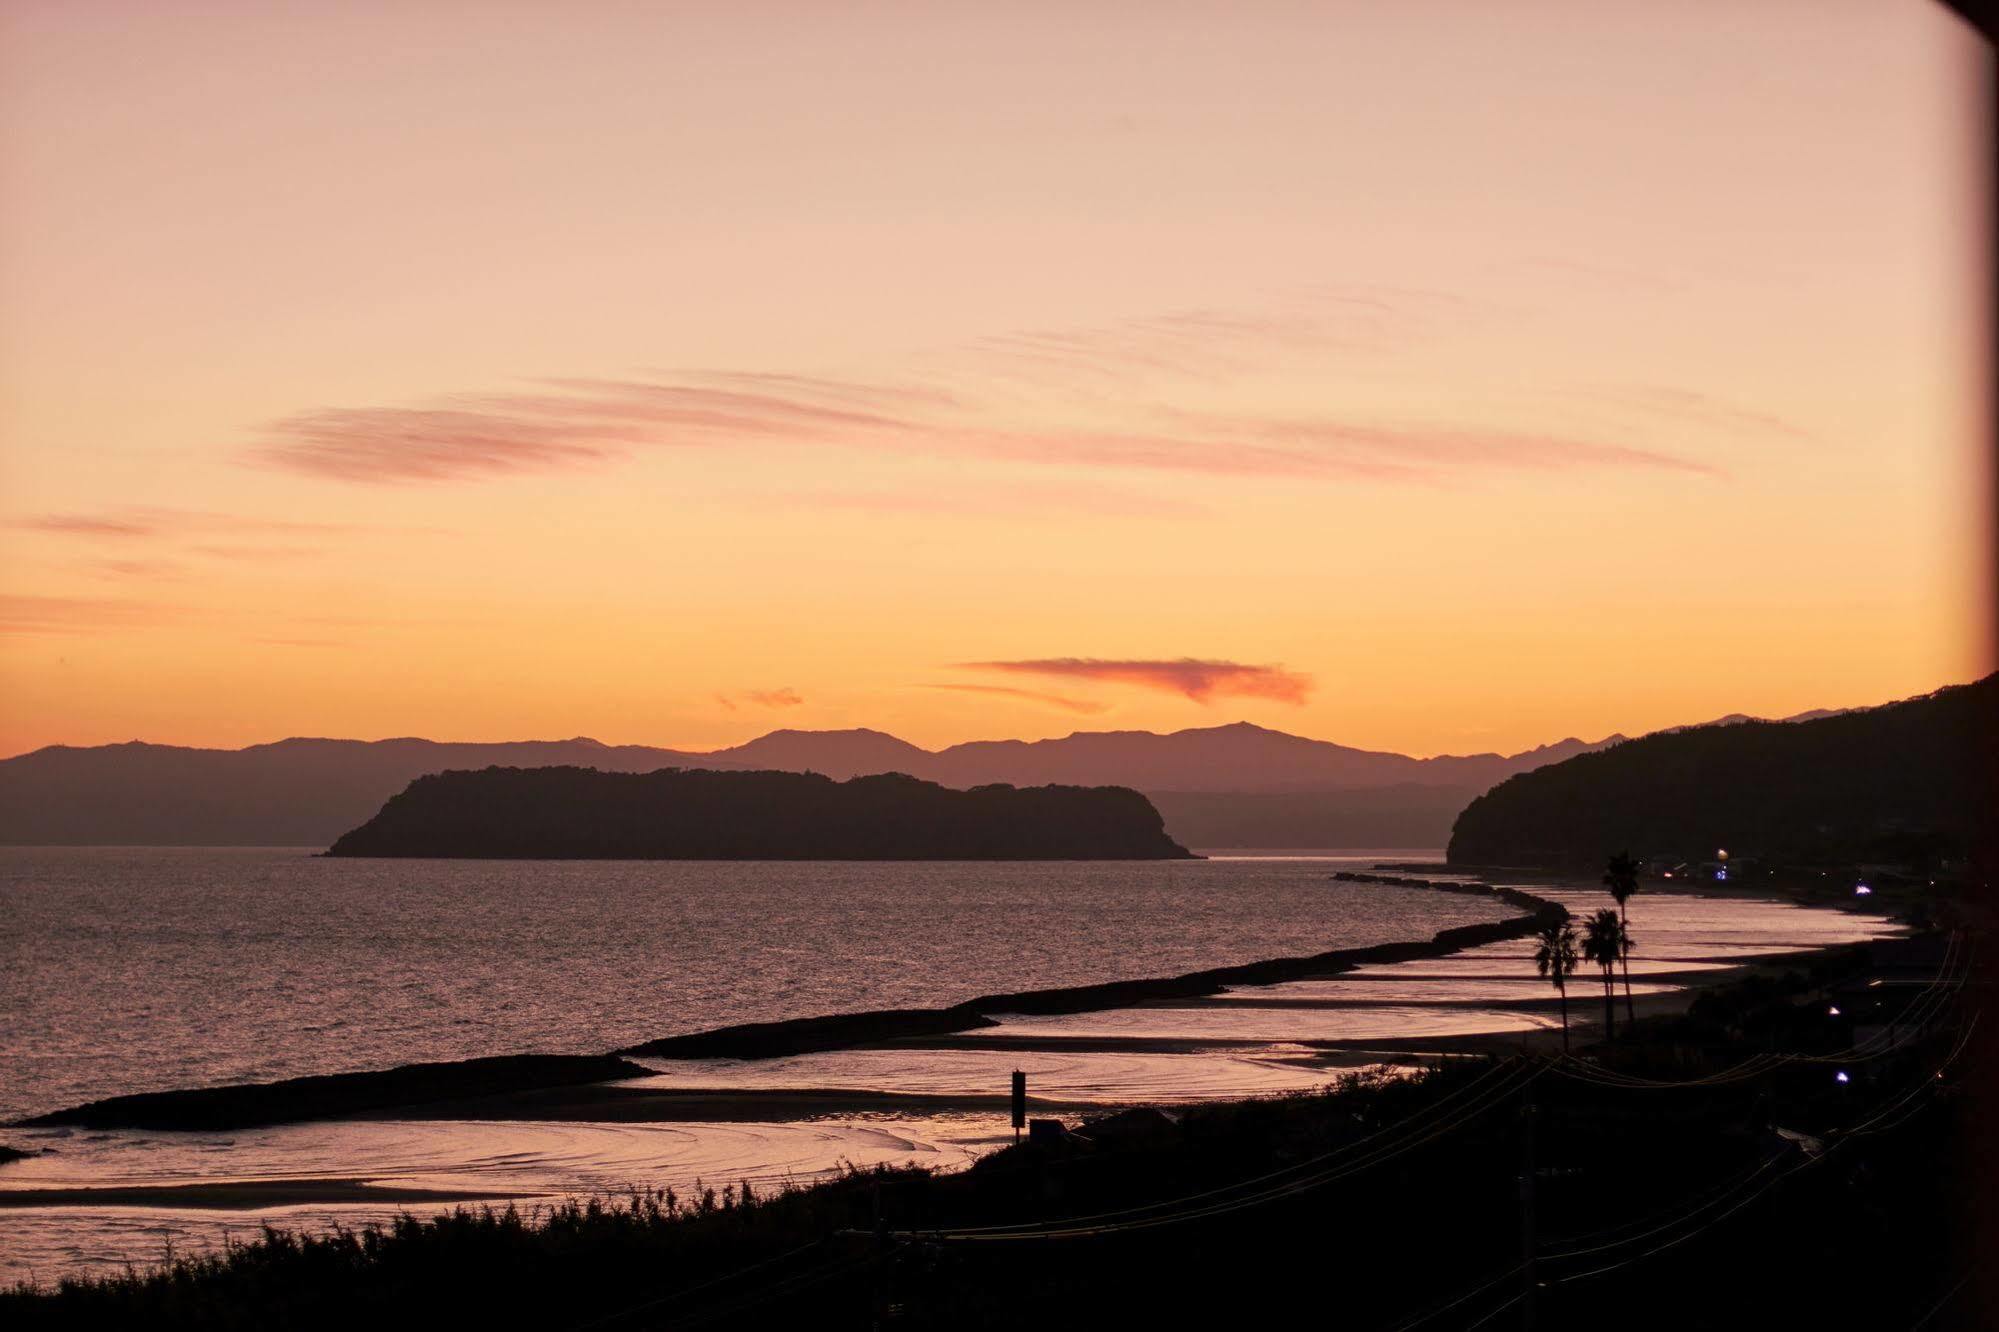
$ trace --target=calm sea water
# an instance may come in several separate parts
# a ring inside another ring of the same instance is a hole
[[[328,860],[286,849],[0,848],[0,1120],[118,1094],[517,1052],[597,1052],[662,1035],[722,1025],[872,1008],[945,1004],[983,993],[1175,974],[1204,967],[1409,938],[1506,914],[1497,904],[1455,895],[1333,884],[1328,875],[1341,864],[1436,854],[1394,849],[1336,858],[1133,863],[918,863],[461,862]]]

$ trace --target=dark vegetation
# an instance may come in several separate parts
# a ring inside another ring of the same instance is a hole
[[[644,774],[610,773],[580,767],[492,768],[419,777],[363,825],[338,838],[328,856],[591,859],[903,860],[1166,859],[1190,856],[1165,834],[1159,815],[1142,794],[1123,788],[985,786],[962,792],[895,773],[836,782],[815,774],[668,769]]]
[[[1903,702],[1799,722],[1743,722],[1652,734],[1511,777],[1470,803],[1456,821],[1447,853],[1451,864],[1577,866],[1595,863],[1606,846],[1625,846],[1638,856],[1711,857],[1717,847],[1792,866],[1882,862],[1932,867],[1967,855],[1990,808],[1982,776],[1991,753],[1999,752],[1999,675]]]
[[[1592,1062],[1453,1059],[1410,1081],[1357,1073],[1327,1092],[1161,1113],[1138,1110],[991,1156],[959,1176],[904,1170],[856,1172],[821,1187],[766,1196],[725,1185],[685,1199],[641,1189],[619,1199],[478,1212],[314,1238],[273,1233],[226,1253],[99,1281],[0,1296],[0,1322],[24,1329],[94,1325],[283,1329],[434,1326],[946,1328],[1243,1326],[1320,1300],[1341,1326],[1383,1330],[1432,1313],[1425,1327],[1518,1326],[1519,1311],[1500,1307],[1524,1289],[1521,1169],[1530,1172],[1538,1327],[1600,1327],[1609,1308],[1622,1329],[1912,1326],[1967,1269],[1964,1174],[1950,1169],[1967,1115],[1956,1093],[1957,1013],[1934,1007],[1920,1039],[1850,1066],[1799,1061],[1748,1064],[1768,1041],[1807,1055],[1846,1047],[1853,1030],[1825,1019],[1824,993],[1866,961],[1856,949],[1816,965],[1713,992],[1684,1018],[1644,1019]],[[999,1239],[991,1228],[1026,1227],[1036,1238]]]
[[[570,1086],[648,1075],[649,1069],[612,1056],[523,1055],[407,1065],[388,1070],[303,1077],[268,1083],[129,1095],[94,1102],[21,1121],[25,1127],[118,1127],[175,1130],[220,1130],[339,1117],[433,1101],[552,1087]]]

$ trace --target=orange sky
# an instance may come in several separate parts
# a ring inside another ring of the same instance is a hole
[[[135,739],[232,746],[297,734],[497,739],[566,736],[711,748],[775,727],[873,725],[921,743],[1234,720],[1406,753],[1462,752],[1910,695],[1990,669],[1982,622],[1983,124],[1990,53],[1940,8],[1916,3],[1212,4],[15,4],[0,17],[0,751]]]

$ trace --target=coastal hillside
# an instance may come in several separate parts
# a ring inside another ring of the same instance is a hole
[[[1928,864],[1966,855],[1979,820],[1990,816],[1976,775],[1994,743],[1999,675],[1897,703],[1792,722],[1744,721],[1656,733],[1509,778],[1470,803],[1457,818],[1447,853],[1454,864],[1577,866],[1599,862],[1607,849],[1626,848],[1643,857],[1707,858],[1723,847],[1735,855],[1793,864],[1880,862]]]
[[[813,774],[668,770],[632,775],[569,766],[453,771],[419,778],[368,821],[334,841],[328,856],[557,859],[896,860],[1177,859],[1190,854],[1166,835],[1160,815],[1141,794],[1125,788],[985,786],[961,792],[896,773],[840,781]]]

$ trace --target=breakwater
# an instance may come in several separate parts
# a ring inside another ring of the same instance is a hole
[[[187,1131],[216,1131],[348,1116],[433,1101],[602,1082],[646,1075],[647,1069],[612,1056],[520,1055],[402,1066],[394,1069],[303,1077],[268,1083],[137,1094],[106,1099],[20,1121],[22,1127],[138,1128]]]
[[[1136,1006],[1149,1002],[1212,996],[1231,986],[1271,984],[1336,975],[1359,966],[1441,957],[1469,948],[1531,934],[1548,918],[1565,919],[1568,911],[1558,903],[1512,888],[1346,872],[1331,876],[1338,881],[1408,887],[1494,898],[1523,912],[1507,920],[1443,929],[1428,939],[1365,946],[1208,969],[1172,976],[979,996],[948,1007],[896,1009],[731,1026],[653,1040],[615,1051],[619,1055],[664,1059],[773,1058],[889,1041],[961,1033],[995,1025],[993,1014],[1048,1016]]]

